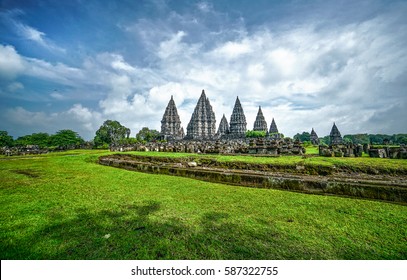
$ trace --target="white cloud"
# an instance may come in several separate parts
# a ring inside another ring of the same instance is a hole
[[[211,11],[213,7],[212,8],[212,4],[205,1],[203,1],[198,3],[197,2],[197,6],[199,10],[205,13],[207,13]]]
[[[19,106],[12,108],[0,113],[1,119],[5,121],[3,126],[11,135],[20,136],[24,134],[20,131],[30,131],[25,134],[29,134],[37,132],[44,132],[52,134],[62,129],[70,129],[77,132],[87,140],[91,140],[95,136],[95,132],[100,126],[104,120],[101,113],[94,111],[79,104],[74,104],[71,108],[66,111],[51,113],[47,113],[40,111],[31,111]]]
[[[24,67],[23,60],[16,51],[14,47],[9,45],[5,46],[4,45],[0,45],[0,80],[3,79],[12,79],[14,78],[24,70]]]
[[[18,82],[14,82],[10,84],[7,87],[7,89],[11,92],[16,92],[21,90],[24,89],[24,85],[22,83]]]
[[[49,50],[54,51],[65,53],[67,51],[64,49],[57,45],[52,41],[47,38],[45,33],[25,24],[24,24],[13,19],[9,20],[14,26],[14,28],[19,35],[24,39],[32,41],[45,48]]]
[[[252,43],[247,40],[243,41],[245,42],[233,42],[229,41],[217,48],[213,51],[214,56],[218,58],[235,59],[245,54],[249,54],[252,50],[251,48],[251,44]]]
[[[157,53],[158,57],[162,59],[166,59],[171,56],[178,54],[183,48],[184,45],[181,44],[181,41],[184,36],[186,36],[186,33],[182,31],[179,31],[170,38],[169,40],[163,41],[160,43],[159,48]]]

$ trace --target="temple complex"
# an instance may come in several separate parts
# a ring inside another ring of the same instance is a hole
[[[181,123],[175,103],[172,95],[171,98],[166,108],[165,112],[161,121],[161,138],[167,140],[180,140],[184,138],[184,131],[182,127],[181,128]]]
[[[267,132],[267,123],[263,115],[261,108],[261,106],[259,106],[258,114],[257,114],[253,129],[255,131],[263,131]]]
[[[202,92],[197,104],[193,113],[190,121],[187,127],[187,134],[185,139],[197,139],[195,140],[211,139],[215,136],[216,130],[216,121],[214,112],[208,98],[206,97],[204,89]]]
[[[320,142],[319,139],[318,135],[316,133],[312,127],[312,130],[310,136],[310,140],[313,146],[314,145],[319,145]]]
[[[243,109],[240,102],[239,98],[237,96],[235,103],[230,120],[230,135],[229,133],[230,138],[245,138],[247,129],[246,126],[247,126],[246,119]]]
[[[339,145],[343,143],[343,141],[340,133],[335,123],[334,123],[330,133],[330,145]]]
[[[179,116],[172,96],[167,106],[161,122],[161,139],[166,141],[156,141],[126,145],[111,145],[110,150],[115,151],[153,151],[222,154],[249,154],[275,156],[286,155],[303,155],[306,151],[299,140],[294,140],[279,133],[277,126],[273,117],[269,130],[267,132],[267,124],[260,106],[254,124],[253,131],[266,131],[265,138],[246,134],[246,118],[240,101],[237,96],[229,124],[224,114],[220,122],[217,133],[215,114],[203,89],[187,128],[187,133],[185,137]],[[336,124],[334,123],[329,136],[331,145],[321,144],[313,127],[310,136],[310,140],[313,145],[319,145],[319,155],[327,157],[361,157],[365,148],[361,144],[344,143]],[[372,157],[407,158],[407,150],[404,145],[399,147],[371,148],[366,147],[366,152]],[[22,152],[17,149],[14,153],[9,149],[0,149],[0,153],[8,155]]]

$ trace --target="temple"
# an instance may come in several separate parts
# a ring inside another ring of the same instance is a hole
[[[190,121],[187,127],[187,134],[185,138],[186,139],[205,140],[209,140],[214,138],[216,131],[216,121],[214,112],[208,98],[206,97],[204,89],[202,92],[197,104],[193,113]]]
[[[180,140],[184,138],[184,131],[182,127],[181,128],[181,123],[175,103],[172,95],[171,98],[166,108],[165,112],[161,121],[161,138],[164,140]]]
[[[318,136],[314,130],[314,129],[313,127],[310,135],[310,140],[313,146],[314,145],[319,145],[320,141],[319,142],[319,138]]]
[[[224,114],[220,122],[217,134],[218,137],[222,137],[221,138],[229,135],[230,131],[228,122]]]
[[[230,120],[230,138],[245,138],[247,129],[246,127],[247,125],[246,118],[242,107],[239,99],[237,96],[235,103]]]
[[[339,145],[343,143],[343,140],[339,131],[335,123],[334,123],[330,133],[330,145]]]
[[[267,132],[267,123],[263,115],[261,108],[261,106],[259,106],[259,108],[257,116],[255,121],[254,124],[253,130],[256,131],[263,131]]]

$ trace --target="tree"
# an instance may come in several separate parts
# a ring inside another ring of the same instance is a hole
[[[12,136],[8,135],[8,132],[6,131],[0,131],[0,147],[9,147],[13,146],[13,143],[14,141]]]
[[[369,144],[369,138],[368,134],[356,134],[352,135],[344,135],[343,140],[349,141],[354,144]],[[345,139],[350,139],[348,140]]]
[[[149,142],[153,140],[157,140],[160,136],[160,133],[156,130],[152,129],[151,131],[148,127],[144,127],[137,133],[136,138],[138,139],[136,140]]]
[[[102,125],[96,132],[96,135],[94,139],[94,142],[96,146],[101,146],[105,144],[110,145],[115,145],[119,143],[122,139],[129,138],[130,133],[130,129],[120,124],[118,121],[106,120]]]
[[[60,130],[55,134],[50,137],[50,142],[52,146],[65,147],[63,148],[71,147],[75,147],[80,145],[84,143],[85,141],[81,138],[77,132],[70,130]]]
[[[297,133],[293,138],[295,139],[299,139],[302,142],[310,141],[310,133],[308,132],[302,132],[301,134]]]
[[[259,138],[264,137],[266,136],[266,132],[264,131],[260,131],[248,130],[246,133],[246,137],[251,138]]]
[[[17,138],[14,145],[19,146],[36,145],[40,148],[44,148],[49,146],[50,142],[50,135],[47,133],[43,133],[39,132],[41,133],[34,133],[30,135],[27,135]]]

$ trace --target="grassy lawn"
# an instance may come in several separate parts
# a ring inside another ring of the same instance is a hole
[[[203,182],[185,178],[140,173],[98,165],[97,156],[110,153],[105,151],[74,151],[30,157],[13,157],[9,159],[0,158],[0,259],[407,259],[407,206],[372,201],[324,196],[317,196],[273,190],[239,187]],[[341,160],[329,158],[326,164],[340,164]],[[261,161],[275,161],[279,158],[255,158]],[[244,156],[233,158],[237,160],[256,160]],[[315,160],[319,158],[303,159],[297,156],[295,160]],[[230,160],[229,157],[219,156],[219,160]],[[170,154],[174,156],[186,156],[178,154]]]
[[[220,162],[240,162],[256,164],[265,164],[269,165],[295,167],[299,165],[337,167],[341,168],[348,171],[370,172],[374,169],[378,172],[389,174],[403,174],[407,175],[407,160],[401,159],[388,159],[364,157],[355,157],[351,158],[343,157],[327,157],[313,156],[309,157],[295,156],[265,157],[244,155],[231,155],[199,154],[155,152],[128,152],[128,154],[147,156],[167,157],[178,158],[187,157],[193,159],[198,159],[201,157],[208,158],[212,158]]]

